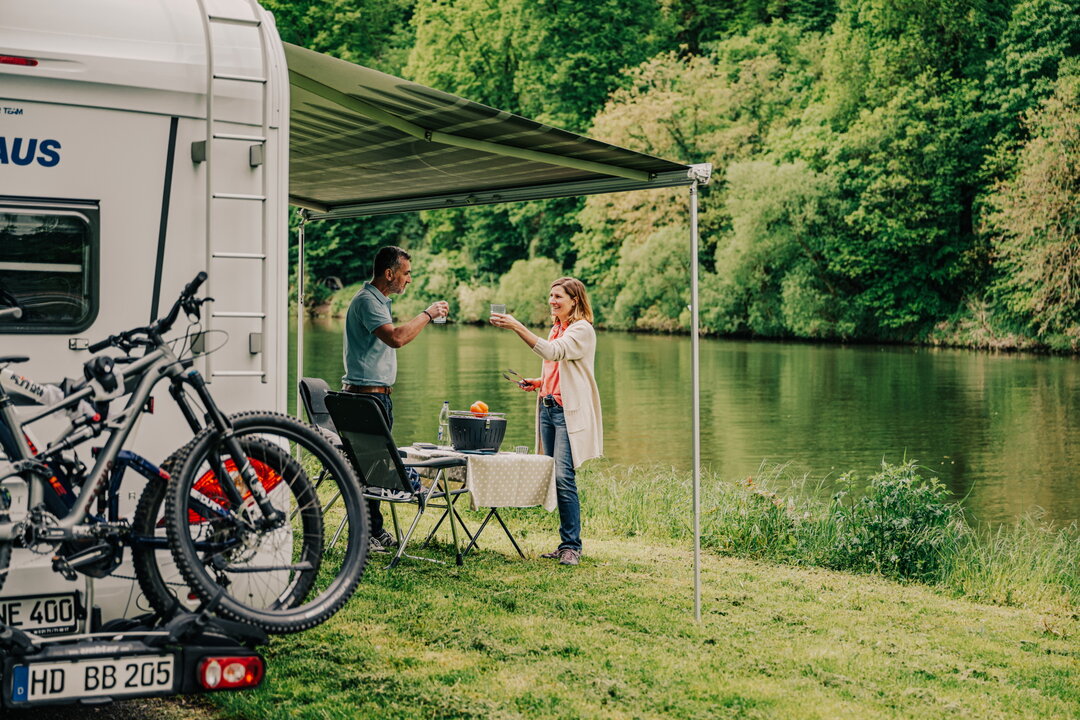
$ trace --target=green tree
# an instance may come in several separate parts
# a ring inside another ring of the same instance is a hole
[[[995,290],[1008,309],[1030,323],[1040,337],[1063,336],[1063,344],[1074,349],[1080,348],[1080,72],[1065,75],[1058,80],[1054,94],[1029,115],[1027,125],[1031,137],[1019,151],[1014,175],[997,185],[989,197],[988,229],[993,234],[1000,276]],[[1080,65],[1073,63],[1074,72],[1080,70]]]
[[[690,316],[687,308],[690,298],[688,274],[690,269],[689,230],[686,225],[670,225],[657,230],[639,243],[624,245],[621,249],[618,270],[619,290],[609,317],[600,318],[607,324],[616,328],[649,330],[667,332],[690,329]]]
[[[775,336],[792,335],[822,338],[851,337],[857,328],[850,306],[830,271],[822,248],[830,219],[838,216],[836,180],[827,174],[813,172],[805,162],[776,164],[758,160],[735,163],[728,168],[727,212],[732,216],[732,231],[723,238],[717,248],[716,273],[703,281],[702,323],[721,331]]]
[[[862,111],[847,133],[837,136],[827,161],[837,180],[840,198],[845,204],[843,221],[826,228],[823,252],[830,273],[842,283],[841,287],[874,322],[867,330],[873,336],[912,337],[925,330],[928,324],[951,313],[979,278],[972,212],[976,176],[982,159],[983,118],[975,108],[978,95],[976,82],[948,80],[928,73],[919,77],[913,85],[894,87],[892,98],[882,106]]]
[[[700,225],[704,268],[711,271],[713,252],[719,239],[730,230],[731,219],[723,209],[727,189],[724,171],[729,164],[765,151],[765,139],[773,133],[795,130],[818,92],[816,79],[820,74],[821,37],[780,21],[719,43],[709,55],[680,57],[675,53],[663,53],[629,72],[627,86],[617,91],[594,122],[593,134],[645,153],[690,163],[709,162],[714,164],[714,182],[702,191]],[[661,227],[685,225],[687,200],[671,189],[589,197],[580,216],[583,229],[572,239],[578,256],[575,272],[591,285],[602,313],[610,310],[620,291],[618,267],[624,257],[623,246],[642,243]]]
[[[509,312],[522,322],[529,325],[541,325],[547,323],[550,317],[550,310],[547,303],[551,282],[559,278],[563,273],[558,264],[548,258],[537,258],[530,260],[521,260],[514,262],[500,280],[496,297],[498,302],[506,304]]]
[[[410,24],[415,0],[260,0],[263,7],[274,14],[276,26],[282,39],[294,44],[393,74],[400,74],[413,40]]]
[[[656,0],[533,0],[524,3],[519,30],[523,41],[523,60],[518,67],[513,83],[524,114],[549,124],[575,131],[585,131],[591,119],[622,80],[621,70],[637,65],[655,54],[661,47],[667,27]]]
[[[659,28],[663,28],[660,6],[653,0],[590,2],[526,2],[519,0],[497,3],[486,0],[444,0],[418,4],[414,18],[417,39],[405,72],[418,81],[480,102],[581,132],[621,79],[619,72],[626,64],[635,64],[655,53]],[[573,198],[502,207],[484,207],[425,214],[429,226],[428,241],[430,248],[463,247],[480,275],[503,271],[514,261],[542,254],[568,266],[576,260],[571,238],[580,230],[576,217],[582,202]]]
[[[896,88],[909,85],[923,75],[956,79],[982,77],[985,64],[1005,22],[1011,2],[1007,0],[839,0],[836,22],[833,26],[826,54],[826,69],[830,114],[836,128],[845,128],[856,119],[860,111],[878,107],[890,101]]]
[[[1028,110],[1036,107],[1053,93],[1061,64],[1080,55],[1080,8],[1074,0],[1022,0],[1015,5],[1001,38],[999,50],[989,61],[985,85],[990,104],[997,104],[1015,125]]]
[[[346,286],[370,278],[372,264],[375,254],[380,247],[387,245],[398,245],[410,251],[417,249],[422,230],[419,218],[414,214],[397,215],[308,223],[305,227],[305,261],[308,272],[317,283],[330,276],[339,277]],[[294,230],[290,234],[291,258],[295,264],[296,256],[296,234]]]

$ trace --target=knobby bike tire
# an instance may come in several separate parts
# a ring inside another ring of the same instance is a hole
[[[132,560],[139,587],[150,606],[157,615],[166,620],[174,616],[184,606],[176,592],[188,593],[187,583],[178,583],[179,577],[167,579],[162,571],[161,560],[172,558],[168,550],[159,550],[145,542],[139,542],[139,538],[153,538],[158,530],[167,489],[166,480],[149,480],[139,499],[132,523]],[[182,467],[191,448],[191,442],[173,452],[160,466],[171,478]]]
[[[272,413],[240,413],[231,417],[232,433],[250,457],[250,443],[291,450],[299,447],[311,472],[291,466],[287,475],[277,480],[260,475],[263,487],[272,489],[267,498],[287,519],[284,527],[262,528],[256,526],[265,518],[250,496],[236,509],[220,494],[209,505],[211,494],[196,489],[196,483],[216,476],[210,465],[229,461],[224,436],[211,428],[202,432],[193,442],[183,465],[167,486],[165,502],[165,524],[175,563],[194,592],[221,616],[259,626],[271,634],[303,631],[328,619],[350,598],[361,578],[367,558],[368,521],[360,484],[347,460],[315,429],[288,416]],[[331,552],[333,562],[324,562],[327,536],[323,526],[322,503],[310,476],[330,479],[329,489],[340,492],[346,530],[342,547]],[[225,471],[238,481],[235,465]]]
[[[152,539],[164,531],[162,515],[167,489],[166,480],[151,480],[146,485],[140,497],[132,522],[132,559],[138,584],[151,609],[160,617],[167,620],[182,610],[194,611],[199,603],[189,598],[190,588],[175,565],[169,549],[143,540]],[[170,478],[180,471],[192,450],[194,440],[173,452],[160,466]],[[286,472],[289,465],[295,463],[286,453],[275,454],[277,473]],[[299,600],[311,588],[309,582],[295,593]]]
[[[13,545],[11,541],[0,541],[0,589],[2,589],[6,581],[10,565]],[[0,522],[9,522],[10,518],[9,512],[5,511],[0,512]]]

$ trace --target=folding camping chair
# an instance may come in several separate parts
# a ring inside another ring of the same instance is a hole
[[[301,400],[310,423],[320,430],[340,449],[341,443],[335,426],[326,405],[325,399],[330,390],[329,386],[323,379],[317,378],[302,377],[299,382]]]
[[[365,497],[390,503],[399,548],[387,568],[394,568],[402,557],[439,562],[443,561],[405,554],[406,547],[421,517],[428,507],[443,507],[444,511],[438,522],[448,519],[453,539],[457,565],[464,563],[458,537],[458,523],[471,542],[473,537],[464,524],[453,503],[457,496],[468,491],[464,487],[451,490],[445,469],[467,465],[465,458],[446,457],[417,461],[404,461],[387,425],[381,408],[374,399],[362,395],[330,392],[325,395],[325,405],[341,440],[346,455],[353,465],[366,488],[380,488],[406,494],[399,498],[365,492]],[[406,468],[430,468],[438,471],[431,485],[414,493]],[[402,536],[395,506],[403,502],[417,504],[417,511],[407,531]],[[439,498],[445,500],[443,505],[432,505],[430,501]]]
[[[314,426],[340,451],[344,453],[342,442],[325,403],[326,396],[331,391],[329,386],[323,379],[304,377],[299,380],[300,397],[309,422]],[[343,532],[348,519],[347,515],[342,519],[331,540],[328,547],[333,549]],[[321,508],[325,517],[341,496],[341,492],[337,491]],[[316,481],[314,489],[318,492],[327,475],[323,472]]]

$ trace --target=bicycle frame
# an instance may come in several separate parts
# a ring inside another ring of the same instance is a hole
[[[111,471],[125,443],[142,413],[150,395],[159,382],[167,378],[176,386],[180,381],[192,385],[201,399],[210,422],[222,431],[228,428],[228,422],[209,395],[202,377],[195,369],[187,369],[167,345],[162,343],[122,369],[121,374],[126,386],[131,378],[140,378],[127,404],[116,416],[104,421],[104,428],[73,427],[35,455],[29,446],[23,433],[23,428],[46,417],[75,406],[93,394],[93,388],[87,387],[21,421],[17,415],[10,397],[0,387],[0,418],[11,429],[20,456],[12,459],[12,469],[0,479],[20,474],[27,481],[29,490],[28,511],[42,504],[47,478],[34,464],[36,458],[70,449],[104,431],[108,431],[108,437],[83,485],[75,504],[68,513],[34,537],[38,541],[55,542],[93,536],[92,526],[84,523],[90,514],[91,505],[97,496],[108,489]],[[182,392],[171,388],[171,393],[195,432],[200,429],[196,416],[187,404]],[[24,528],[24,523],[0,522],[0,541],[13,541]],[[221,483],[231,502],[240,503],[240,496],[233,483]]]

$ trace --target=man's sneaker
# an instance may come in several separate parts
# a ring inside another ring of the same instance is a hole
[[[365,491],[367,495],[376,497],[387,500],[408,501],[412,500],[413,494],[403,491],[392,490],[384,488],[374,487],[368,487]]]
[[[561,554],[561,549],[557,549],[551,552],[540,554],[540,558],[551,559],[559,559]]]
[[[397,541],[395,537],[387,531],[384,531],[377,536],[372,536],[369,540],[369,550],[379,552],[388,551],[397,546]]]
[[[578,565],[580,561],[581,552],[570,548],[563,548],[559,553],[559,562],[563,565]]]

